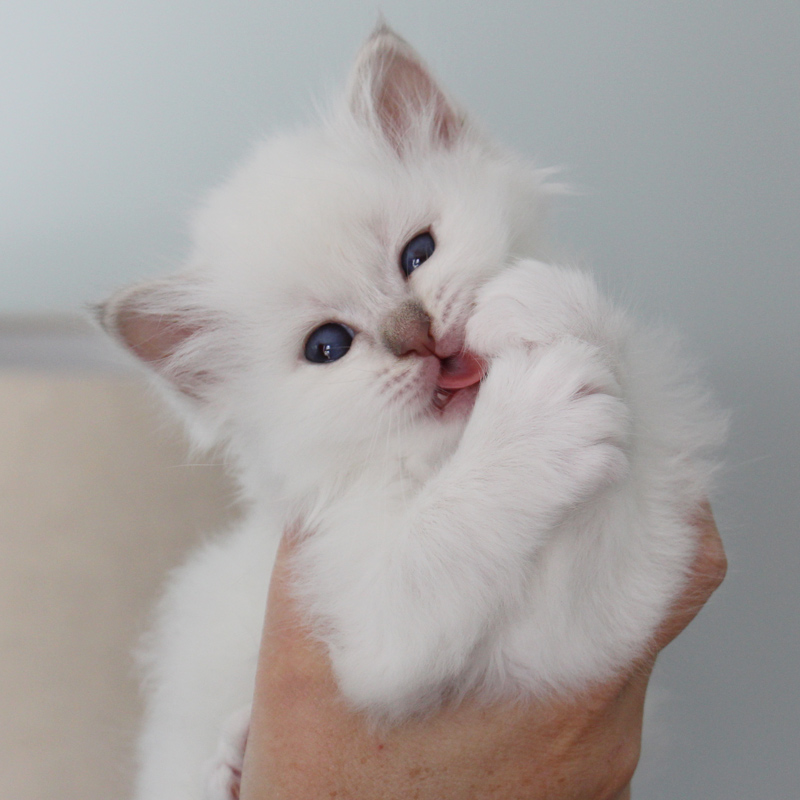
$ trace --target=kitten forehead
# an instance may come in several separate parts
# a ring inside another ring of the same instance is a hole
[[[425,228],[450,225],[464,242],[494,234],[510,220],[497,220],[509,204],[508,165],[466,148],[457,152],[437,152],[411,163],[390,159],[358,137],[343,142],[325,128],[267,142],[212,196],[196,216],[194,262],[224,281],[243,281],[251,290],[271,292],[301,286],[321,298],[347,292],[341,284],[369,280],[372,289],[393,294],[404,289],[397,265],[399,253],[407,239]]]

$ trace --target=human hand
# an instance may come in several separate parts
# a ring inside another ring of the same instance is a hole
[[[288,590],[291,541],[287,537],[281,545],[271,584],[240,796],[242,800],[314,800],[334,797],[340,800],[408,800],[501,800],[623,800],[630,797],[629,783],[638,761],[645,690],[658,652],[671,642],[692,620],[724,578],[726,563],[723,547],[709,507],[705,506],[697,515],[698,550],[689,583],[656,634],[647,655],[621,676],[597,685],[578,696],[488,706],[469,700],[422,719],[412,719],[385,732],[369,726],[361,714],[349,710],[338,692],[324,647],[309,633]]]

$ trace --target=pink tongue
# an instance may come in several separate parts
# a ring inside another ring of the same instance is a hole
[[[438,386],[443,389],[456,390],[471,386],[478,383],[484,375],[485,365],[478,359],[470,353],[464,353],[449,357],[442,361],[442,366],[438,382]]]

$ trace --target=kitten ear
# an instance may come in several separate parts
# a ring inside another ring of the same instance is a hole
[[[193,296],[190,282],[184,277],[176,276],[123,290],[95,309],[96,317],[105,330],[145,364],[185,396],[196,399],[202,398],[205,389],[213,379],[213,370],[202,353],[210,354],[209,349],[199,345],[207,343],[208,333],[216,326],[211,315],[202,311]]]
[[[356,118],[377,129],[399,154],[415,144],[450,147],[465,129],[465,118],[461,111],[448,99],[414,49],[385,24],[381,24],[362,48],[352,73],[348,92],[350,109]]]

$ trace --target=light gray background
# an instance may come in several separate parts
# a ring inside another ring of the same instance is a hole
[[[800,4],[795,0],[532,2],[459,3],[454,0],[387,0],[380,5],[388,20],[421,51],[452,91],[501,138],[547,165],[558,163],[585,194],[566,202],[555,223],[570,252],[594,265],[607,287],[630,300],[642,317],[673,320],[702,359],[718,396],[733,412],[732,436],[715,508],[732,562],[728,581],[694,625],[661,658],[658,674],[666,693],[659,726],[667,743],[636,785],[636,796],[656,800],[680,798],[796,800],[800,793],[800,654],[799,419],[800,71]],[[377,18],[378,7],[369,2],[251,2],[244,0],[115,0],[28,0],[0,3],[0,316],[10,333],[2,337],[6,362],[34,357],[14,321],[44,314],[72,312],[122,283],[171,269],[185,248],[184,219],[199,192],[221,179],[250,143],[271,130],[309,118],[312,99],[341,83],[354,52]],[[77,361],[61,342],[50,359],[68,365]]]

